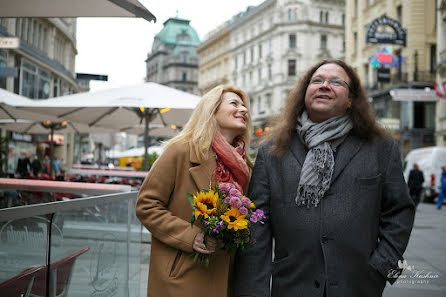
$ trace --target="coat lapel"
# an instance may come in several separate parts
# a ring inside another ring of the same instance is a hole
[[[306,155],[308,151],[306,147],[304,145],[299,138],[300,137],[296,134],[293,134],[292,137],[290,148],[291,152],[300,164],[302,167],[305,160]]]
[[[331,183],[333,183],[350,161],[356,154],[362,146],[362,141],[358,138],[350,134],[339,147],[335,161],[335,165]]]
[[[200,162],[190,146],[190,160],[193,166],[189,170],[190,174],[196,185],[199,190],[205,189],[209,189],[211,185],[214,180],[214,174],[216,167],[216,163],[215,158],[211,157],[203,162]]]

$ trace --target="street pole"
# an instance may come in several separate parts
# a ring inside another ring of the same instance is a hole
[[[49,174],[52,178],[53,177],[52,172],[53,174],[53,143],[54,129],[54,125],[51,125],[50,128],[50,167]]]
[[[152,117],[157,110],[158,109],[145,109],[143,114],[144,118],[145,125],[144,132],[144,163],[143,165],[144,171],[148,171],[149,169],[148,151],[149,143],[149,124],[152,118]]]

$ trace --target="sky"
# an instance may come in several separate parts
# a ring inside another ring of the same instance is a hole
[[[90,85],[91,91],[138,84],[144,82],[145,70],[145,60],[151,49],[154,37],[162,28],[165,21],[170,17],[175,17],[178,10],[178,17],[191,20],[190,24],[197,32],[201,41],[209,31],[216,28],[236,14],[245,10],[250,5],[258,5],[265,0],[228,0],[224,1],[204,0],[139,0],[157,19],[156,23],[137,18],[78,18],[77,27],[77,41],[76,72],[81,73],[108,75],[108,82],[91,81]]]

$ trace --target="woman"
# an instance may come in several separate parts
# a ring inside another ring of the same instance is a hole
[[[136,205],[136,214],[140,221],[152,234],[148,287],[148,296],[160,297],[165,296],[197,296],[205,294],[217,297],[232,296],[231,278],[232,262],[231,257],[219,250],[216,240],[208,237],[206,246],[203,242],[203,236],[198,222],[191,228],[192,209],[185,193],[194,193],[202,189],[209,189],[212,182],[231,182],[243,191],[248,185],[251,163],[245,153],[245,144],[249,143],[250,128],[249,101],[244,92],[233,87],[217,86],[206,94],[198,104],[185,128],[179,135],[168,142],[164,152],[152,167],[140,190]],[[195,251],[205,254],[213,254],[208,268],[194,263],[191,255]]]

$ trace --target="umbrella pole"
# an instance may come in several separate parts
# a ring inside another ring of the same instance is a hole
[[[148,151],[149,143],[149,123],[151,119],[151,113],[147,112],[149,111],[147,109],[146,112],[144,114],[145,125],[144,132],[144,167],[143,165],[144,171],[148,171],[149,169]]]
[[[54,127],[51,127],[50,130],[50,165],[49,174],[52,178],[53,176],[53,141],[54,131]]]

